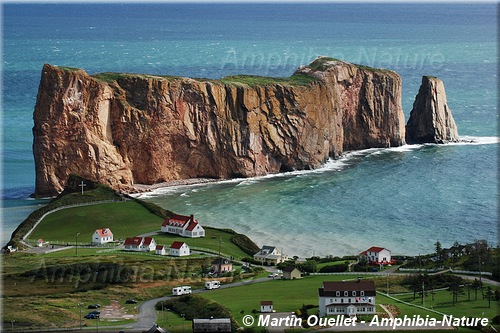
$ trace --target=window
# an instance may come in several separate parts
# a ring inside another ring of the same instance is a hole
[[[341,299],[341,303],[344,303],[344,299]]]
[[[353,291],[352,294],[352,296],[356,296],[356,291]]]
[[[336,296],[340,296],[340,291],[336,291]]]
[[[344,296],[347,297],[348,295],[348,291],[344,291]]]
[[[364,296],[364,291],[361,291],[360,294],[362,296]]]

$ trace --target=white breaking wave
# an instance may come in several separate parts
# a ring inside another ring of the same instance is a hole
[[[414,151],[430,145],[438,147],[469,145],[481,145],[496,144],[500,143],[500,137],[488,137],[461,136],[459,142],[443,144],[424,144],[404,145],[396,147],[382,148],[372,148],[360,150],[344,152],[338,159],[328,159],[327,162],[317,169],[309,170],[298,170],[294,171],[247,178],[238,178],[222,180],[214,182],[185,185],[181,185],[158,188],[151,191],[131,195],[143,199],[147,199],[174,193],[183,192],[182,196],[190,196],[184,192],[190,188],[194,192],[199,190],[195,188],[208,187],[219,184],[224,184],[237,183],[237,186],[246,186],[254,184],[262,180],[273,178],[287,178],[295,176],[299,177],[317,173],[321,173],[333,171],[341,171],[347,167],[352,159],[366,156],[394,152],[400,152],[402,153]]]

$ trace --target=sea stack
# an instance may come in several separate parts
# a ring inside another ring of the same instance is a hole
[[[224,179],[238,177],[249,177],[294,170],[318,168],[329,159],[339,157],[344,151],[380,147],[395,147],[405,143],[405,120],[401,104],[401,78],[396,72],[352,64],[337,59],[320,57],[307,66],[300,67],[290,78],[274,78],[242,76],[228,77],[216,80],[119,73],[105,73],[91,76],[81,69],[44,65],[34,113],[33,144],[36,174],[36,196],[53,196],[62,191],[70,175],[74,174],[124,191],[133,190],[134,184],[154,184],[166,181],[199,178]]]
[[[406,128],[406,143],[411,144],[434,143],[439,144],[459,141],[458,132],[457,127],[452,115],[451,110],[448,105],[443,81],[435,77],[428,76],[424,76],[418,93],[415,99]]]

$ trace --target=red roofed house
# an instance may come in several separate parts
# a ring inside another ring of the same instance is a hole
[[[165,246],[163,245],[157,245],[156,248],[156,254],[159,255],[166,255],[166,253]]]
[[[113,242],[113,234],[109,228],[105,228],[101,229],[97,229],[93,234],[91,243],[99,245],[104,244],[109,242]]]
[[[190,254],[190,249],[188,245],[185,242],[175,241],[171,244],[170,249],[170,255],[173,256],[189,256]]]
[[[161,231],[164,232],[192,238],[205,237],[205,231],[203,227],[194,219],[193,215],[187,216],[180,215],[175,214],[171,218],[167,218],[164,222],[161,227]]]
[[[367,261],[371,264],[375,264],[379,265],[380,264],[386,265],[391,263],[391,251],[387,249],[380,247],[372,247],[367,250],[362,252],[360,255],[362,257],[366,257]]]
[[[125,241],[124,246],[124,250],[127,251],[148,252],[155,251],[156,249],[156,243],[154,239],[150,237],[135,237],[131,238],[127,238]]]
[[[376,303],[375,304],[376,290],[374,281],[370,280],[356,280],[358,281],[336,282],[323,282],[322,287],[318,289],[319,297],[319,316],[327,316],[342,315],[355,316],[358,314],[374,314]]]

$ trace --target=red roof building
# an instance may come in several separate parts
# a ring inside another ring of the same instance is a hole
[[[391,264],[392,262],[391,255],[391,251],[385,248],[372,246],[368,250],[364,251],[360,254],[361,257],[366,259],[367,260],[369,264],[380,265],[384,265]]]
[[[95,245],[99,245],[111,242],[113,242],[114,238],[113,234],[109,228],[104,228],[102,229],[96,229],[93,235],[92,234],[92,239],[91,243]]]
[[[178,215],[176,214],[171,217],[164,220],[163,224],[161,226],[161,231],[167,233],[179,235],[184,237],[195,238],[201,237],[205,237],[205,231],[203,227],[195,220],[193,215],[188,216]]]
[[[126,239],[124,243],[124,250],[127,251],[146,252],[155,251],[156,249],[156,243],[154,239],[150,237],[134,237],[130,238],[126,238]]]
[[[170,255],[173,256],[179,257],[180,256],[186,256],[190,255],[190,249],[188,245],[185,242],[175,241],[171,244],[170,249]]]

